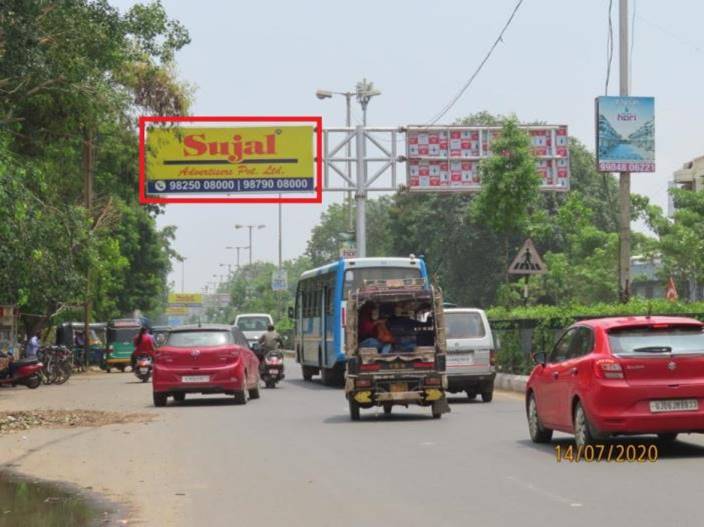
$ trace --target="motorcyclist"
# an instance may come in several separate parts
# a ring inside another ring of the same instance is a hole
[[[260,336],[259,341],[260,346],[259,351],[259,359],[261,360],[270,351],[276,350],[281,346],[283,346],[283,340],[279,333],[275,329],[274,325],[267,325],[267,331]]]
[[[153,359],[153,354],[156,348],[154,340],[146,327],[142,327],[139,333],[134,340],[134,350],[131,356],[131,363],[132,369],[134,372],[137,357],[146,355]]]

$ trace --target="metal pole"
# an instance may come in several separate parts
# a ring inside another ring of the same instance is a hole
[[[366,257],[366,224],[365,211],[366,189],[366,178],[365,145],[364,126],[356,126],[356,192],[355,196],[356,204],[356,237],[357,253],[358,257]]]
[[[353,196],[351,191],[347,193],[348,221],[348,227],[351,232],[354,227],[354,219]],[[346,127],[351,128],[351,99],[354,94],[351,92],[345,92],[346,102]],[[351,142],[347,142],[346,149],[346,157],[348,158],[347,165],[347,177],[351,178],[351,172],[352,164],[349,158],[351,158]]]
[[[251,267],[252,263],[252,233],[253,225],[249,225],[248,227],[249,231],[249,264]]]
[[[619,229],[619,298],[622,303],[628,302],[630,295],[630,179],[630,172],[621,172],[619,179],[620,222]],[[629,96],[628,57],[628,0],[620,0],[619,9],[619,36],[620,96]]]
[[[181,292],[185,294],[185,262],[186,258],[182,258],[181,262],[182,264],[182,273],[181,288]]]
[[[240,251],[241,247],[236,247],[237,255],[237,271],[241,270],[240,269]]]

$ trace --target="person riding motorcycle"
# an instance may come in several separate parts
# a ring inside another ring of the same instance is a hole
[[[267,325],[267,331],[260,336],[259,341],[260,346],[258,356],[258,357],[261,362],[268,352],[278,349],[280,346],[283,347],[283,340],[279,333],[275,329],[273,325]]]
[[[134,351],[131,356],[131,363],[132,371],[134,371],[137,357],[146,355],[153,359],[153,354],[156,348],[154,340],[151,334],[149,334],[148,329],[142,326],[139,333],[134,340]]]

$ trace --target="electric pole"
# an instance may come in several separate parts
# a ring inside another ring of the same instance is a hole
[[[93,139],[92,130],[87,129],[83,144],[84,178],[84,194],[85,206],[88,218],[92,221],[92,205],[93,183],[93,168],[94,164],[93,153]],[[91,302],[90,298],[91,292],[91,287],[92,271],[89,266],[86,278],[84,312],[84,342],[85,360],[87,361],[89,357],[90,343],[90,332]]]
[[[630,208],[630,172],[620,172],[619,185],[620,218],[619,227],[619,298],[622,303],[628,302],[630,297]],[[619,0],[619,69],[620,85],[619,96],[629,96],[628,33],[628,0]]]

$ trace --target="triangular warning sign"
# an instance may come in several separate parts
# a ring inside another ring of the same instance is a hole
[[[546,272],[547,268],[534,246],[532,240],[527,239],[509,267],[508,273],[513,274],[526,275],[541,274]]]

